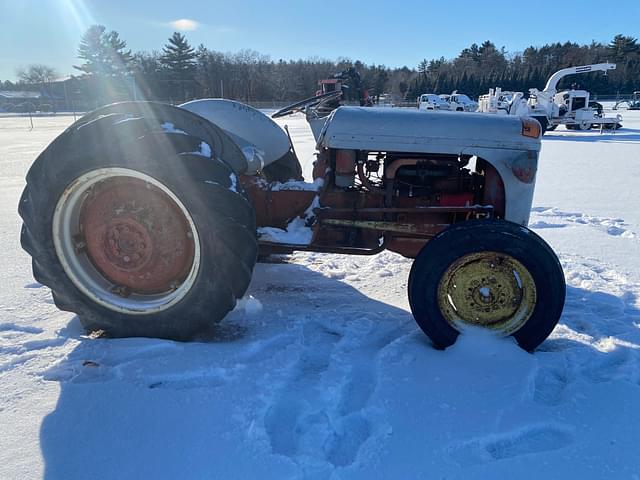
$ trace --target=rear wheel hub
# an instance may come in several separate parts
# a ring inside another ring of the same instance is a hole
[[[139,293],[158,293],[174,289],[183,282],[193,261],[194,249],[191,229],[185,216],[176,203],[163,191],[141,179],[126,177],[112,177],[94,185],[82,205],[79,220],[79,228],[86,240],[88,257],[96,268],[109,280]]]
[[[152,245],[152,241],[147,230],[139,223],[130,219],[122,219],[114,222],[108,228],[106,232],[106,240],[105,244],[107,257],[117,269],[132,270],[142,267],[149,259],[153,251]]]
[[[84,175],[75,181],[61,197],[54,214],[54,241],[57,253],[66,272],[75,285],[101,304],[113,309],[136,313],[150,313],[167,307],[179,300],[190,289],[197,273],[200,252],[197,233],[192,218],[183,204],[165,185],[141,172],[120,168],[103,168]]]

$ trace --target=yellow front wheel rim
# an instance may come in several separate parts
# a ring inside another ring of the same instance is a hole
[[[532,315],[537,299],[535,283],[531,274],[523,264],[511,256],[503,253],[485,251],[464,255],[449,266],[440,280],[438,288],[438,302],[440,310],[448,323],[458,330],[470,325],[494,330],[503,335],[511,335],[522,327]]]

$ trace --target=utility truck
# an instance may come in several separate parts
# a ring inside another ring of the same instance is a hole
[[[476,111],[478,107],[478,103],[473,100],[467,95],[458,93],[457,91],[454,91],[450,94],[442,94],[438,96],[449,104],[452,111],[459,111],[472,112]]]
[[[451,109],[449,103],[436,94],[421,94],[417,99],[417,105],[419,110],[438,110],[447,111]]]
[[[370,256],[386,249],[414,260],[408,279],[408,302],[419,326],[439,349],[453,344],[460,332],[471,327],[489,329],[502,336],[513,336],[522,347],[531,351],[546,339],[560,318],[565,298],[565,280],[560,263],[551,248],[528,227],[540,147],[540,125],[532,119],[509,116],[422,112],[415,109],[381,109],[332,105],[342,92],[334,91],[304,100],[273,114],[274,118],[304,111],[316,138],[317,154],[312,180],[303,181],[299,162],[287,133],[266,114],[238,102],[220,99],[197,100],[177,107],[159,103],[129,102],[102,107],[72,124],[41,153],[29,170],[18,210],[24,222],[21,234],[22,247],[31,255],[34,278],[51,289],[53,300],[60,309],[76,313],[87,331],[100,331],[109,337],[146,336],[188,340],[225,317],[247,290],[258,257],[304,251]]]
[[[543,130],[552,130],[563,124],[567,129],[580,130],[587,130],[594,128],[616,129],[621,127],[621,115],[607,116],[596,106],[590,100],[589,91],[572,89],[558,92],[557,87],[559,80],[569,75],[580,74],[598,71],[606,72],[616,68],[616,64],[608,63],[601,63],[567,68],[557,71],[550,77],[542,91],[535,88],[529,89],[529,97],[525,100],[523,92],[503,91],[499,88],[489,90],[489,94],[480,97],[478,111],[534,118],[540,122]]]

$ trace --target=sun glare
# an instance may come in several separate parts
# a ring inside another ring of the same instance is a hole
[[[83,32],[90,26],[96,23],[93,16],[85,4],[84,0],[59,0],[60,5],[66,18],[70,17],[78,31]]]

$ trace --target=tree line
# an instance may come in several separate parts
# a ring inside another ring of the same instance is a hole
[[[607,75],[591,74],[567,78],[561,86],[568,87],[573,83],[601,95],[640,90],[640,45],[634,37],[617,35],[607,44],[596,42],[586,45],[569,42],[527,47],[523,52],[511,53],[489,41],[465,47],[455,59],[424,59],[414,68],[393,68],[345,58],[330,60],[316,57],[296,60],[273,60],[270,56],[251,50],[223,53],[201,45],[193,47],[182,33],[175,32],[160,50],[132,52],[117,32],[107,30],[103,25],[93,25],[82,35],[77,52],[78,63],[70,90],[76,97],[93,100],[97,105],[125,99],[161,100],[177,103],[196,98],[223,97],[248,102],[270,101],[277,102],[291,102],[313,96],[318,88],[318,80],[329,77],[350,67],[355,67],[370,95],[375,98],[384,93],[391,94],[394,99],[412,101],[421,93],[448,93],[455,90],[475,96],[487,93],[489,89],[498,86],[506,90],[526,91],[533,87],[542,89],[548,77],[556,70],[570,66],[608,61],[617,63],[617,69]],[[43,90],[51,89],[57,72],[44,65],[32,65],[18,72],[18,83],[0,82],[0,89],[28,89],[31,85]]]
[[[548,78],[556,71],[566,67],[607,62],[617,63],[617,68],[606,75],[599,73],[565,77],[559,84],[559,88],[580,87],[602,95],[607,94],[627,93],[640,89],[640,45],[634,37],[616,35],[607,45],[593,41],[590,45],[580,45],[572,42],[548,44],[541,47],[530,46],[522,52],[510,54],[503,49],[498,49],[491,41],[485,41],[480,45],[474,44],[462,50],[456,58],[451,60],[443,59],[423,60],[418,66],[418,75],[411,85],[411,96],[425,91],[448,92],[455,89],[475,96],[488,92],[489,88],[499,86],[504,90],[528,92],[529,88],[543,89]]]

